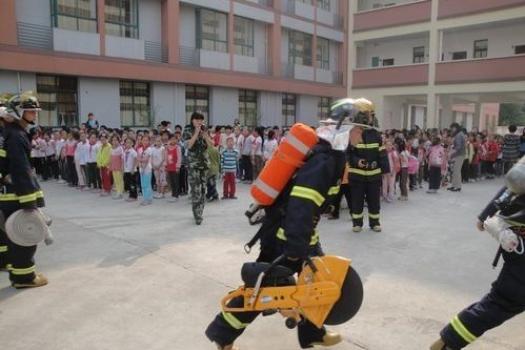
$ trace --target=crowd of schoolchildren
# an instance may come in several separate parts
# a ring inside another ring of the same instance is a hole
[[[140,194],[142,198],[141,205],[151,205],[154,199],[167,198],[167,202],[177,202],[180,196],[188,195],[188,170],[187,152],[182,137],[182,126],[176,125],[172,131],[170,122],[163,122],[155,129],[146,130],[112,129],[88,123],[92,120],[90,114],[90,120],[76,129],[64,127],[58,130],[38,128],[32,129],[32,151],[31,156],[34,169],[42,181],[53,180],[82,191],[98,192],[102,197],[109,196],[116,200],[137,201]],[[220,199],[217,187],[218,178],[223,176],[223,192],[222,199],[236,199],[236,182],[252,183],[277,147],[281,133],[279,128],[268,130],[259,127],[251,129],[238,126],[221,126],[216,128],[209,127],[208,131],[214,147],[208,147],[209,167],[207,177],[207,200],[211,202]]]
[[[383,174],[382,199],[387,202],[392,202],[397,192],[396,183],[399,188],[399,200],[404,201],[408,200],[408,192],[423,188],[424,182],[428,183],[427,193],[434,194],[441,188],[450,184],[453,175],[454,163],[459,160],[453,156],[457,151],[454,147],[454,139],[458,137],[463,138],[464,146],[462,150],[460,169],[461,183],[476,182],[482,180],[491,180],[504,174],[519,158],[525,154],[525,128],[521,136],[517,134],[517,127],[512,124],[509,128],[509,133],[504,136],[475,131],[468,132],[464,129],[460,129],[454,134],[448,129],[439,130],[435,129],[424,131],[418,128],[411,130],[387,130],[383,135],[383,142],[388,154],[391,172],[387,174]]]
[[[64,128],[57,130],[34,129],[32,137],[32,157],[34,168],[43,181],[52,179],[83,191],[94,191],[117,200],[135,201],[142,195],[141,205],[149,205],[156,199],[167,198],[167,202],[176,202],[180,196],[188,195],[188,172],[187,151],[182,140],[182,126],[176,125],[172,131],[170,122],[162,122],[156,129],[142,130],[99,128],[90,115],[89,121],[78,128]],[[451,155],[455,152],[453,145],[457,132],[453,135],[449,129],[431,129],[424,131],[416,127],[411,130],[386,130],[383,134],[383,142],[388,154],[391,172],[383,175],[382,200],[392,202],[396,196],[402,201],[408,200],[409,192],[423,188],[424,182],[428,183],[427,193],[434,193],[451,182],[454,159]],[[223,176],[223,199],[236,199],[236,182],[252,183],[288,131],[279,127],[267,128],[260,127],[250,128],[237,126],[208,127],[208,131],[214,147],[207,148],[210,164],[208,172],[207,195],[208,201],[218,200],[217,180]],[[464,156],[461,166],[461,179],[463,183],[492,179],[503,174],[525,151],[525,129],[522,136],[516,134],[516,126],[509,126],[509,133],[504,137],[483,132],[459,130],[464,139]]]

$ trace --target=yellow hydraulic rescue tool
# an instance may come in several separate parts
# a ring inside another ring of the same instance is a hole
[[[281,256],[272,263],[244,263],[241,274],[245,285],[240,287],[223,298],[222,307],[225,312],[243,312],[258,311],[268,314],[279,312],[286,318],[286,326],[293,329],[301,319],[305,318],[321,329],[323,324],[332,325],[342,324],[352,318],[358,312],[363,300],[363,287],[359,276],[351,267],[351,260],[335,256],[327,256],[310,258],[306,260],[304,267],[296,280],[292,270],[278,264],[286,258]],[[237,297],[244,297],[244,308],[232,308],[227,306],[229,301]]]

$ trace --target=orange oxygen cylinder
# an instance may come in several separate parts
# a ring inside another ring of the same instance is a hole
[[[272,204],[297,170],[304,164],[304,161],[310,151],[318,142],[318,138],[314,129],[302,123],[296,123],[292,127],[287,135],[276,150],[271,159],[267,161],[265,166],[251,188],[251,195],[259,205],[268,206]]]

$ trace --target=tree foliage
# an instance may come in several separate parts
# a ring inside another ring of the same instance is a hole
[[[525,126],[525,104],[502,103],[500,104],[499,119],[499,125],[506,126],[513,124],[519,126]]]

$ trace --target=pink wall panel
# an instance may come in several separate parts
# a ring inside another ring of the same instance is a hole
[[[525,5],[525,0],[440,0],[439,3],[438,18],[452,17],[500,9],[516,6]]]
[[[431,1],[427,0],[390,7],[354,14],[354,32],[409,24],[429,21],[431,16]]]
[[[525,80],[525,54],[519,56],[489,59],[471,60],[456,62],[450,62],[438,63],[436,66],[436,83],[440,84],[453,83],[483,82],[488,81],[508,81]]]
[[[392,86],[427,85],[428,81],[428,64],[418,64],[416,65],[412,65],[396,67],[374,68],[370,69],[358,70],[353,70],[353,88],[385,87]]]

